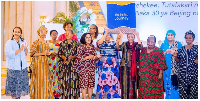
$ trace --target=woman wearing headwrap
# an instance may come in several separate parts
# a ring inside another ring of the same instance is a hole
[[[173,54],[173,53],[182,47],[182,44],[179,42],[174,40],[176,35],[176,33],[172,30],[168,30],[166,34],[166,36],[164,42],[161,46],[160,48],[163,50],[165,57],[168,68],[168,69],[163,72],[163,74],[164,88],[166,93],[166,97],[164,98],[169,99],[179,99],[178,85],[177,76],[177,64],[175,60],[175,57],[171,55]]]
[[[185,37],[187,45],[184,46],[179,49],[178,52],[176,52],[173,54],[175,58],[178,63],[178,85],[180,97],[182,99],[198,99],[198,45],[194,45],[193,42],[195,38],[195,34],[190,30],[189,31],[185,33]]]
[[[33,42],[30,51],[30,56],[32,57],[32,61],[30,66],[32,71],[30,87],[30,98],[33,99],[46,99],[53,98],[52,89],[51,79],[50,77],[51,73],[50,72],[48,60],[48,56],[50,55],[49,49],[49,45],[45,39],[46,35],[48,30],[47,29],[43,24],[37,31],[37,32],[40,37],[39,39]]]
[[[139,63],[140,61],[139,74],[140,78],[139,82],[138,97],[140,99],[163,99],[164,97],[163,80],[162,81],[163,75],[163,71],[167,69],[166,61],[162,50],[159,48],[155,46],[156,41],[156,37],[152,35],[148,37],[147,42],[147,47],[142,47],[141,49],[140,58]]]
[[[127,37],[128,41],[122,43],[122,35],[123,37],[122,33],[120,37],[119,34],[117,40],[121,39],[119,40],[121,41],[117,41],[117,48],[118,50],[122,50],[122,55],[120,71],[120,78],[121,98],[124,99],[136,99],[137,97],[137,67],[139,64],[139,59],[141,43],[138,32],[133,33],[135,34],[127,34]],[[138,40],[138,42],[136,42],[134,41],[135,37],[136,36]]]

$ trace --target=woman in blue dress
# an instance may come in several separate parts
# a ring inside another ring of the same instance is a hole
[[[168,30],[166,34],[166,36],[163,44],[162,44],[160,48],[162,49],[165,55],[166,61],[168,68],[168,69],[163,72],[164,90],[165,88],[166,95],[165,99],[179,99],[178,83],[177,76],[177,61],[176,63],[175,58],[172,54],[183,46],[182,45],[180,42],[174,40],[176,35],[175,31],[171,30]]]

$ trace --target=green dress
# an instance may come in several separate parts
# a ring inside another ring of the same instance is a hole
[[[165,57],[162,50],[160,48],[156,47],[151,53],[147,53],[147,49],[148,48],[144,47],[142,49],[141,47],[140,60],[140,65],[139,69],[140,75],[139,85],[138,96],[139,99],[162,99],[164,98],[163,81],[162,79],[158,79],[159,71],[161,70],[165,70],[169,67],[167,67]]]

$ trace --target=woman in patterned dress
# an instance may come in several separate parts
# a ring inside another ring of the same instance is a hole
[[[172,30],[168,30],[166,34],[166,36],[164,42],[161,46],[160,48],[163,50],[165,57],[168,68],[168,69],[163,72],[164,90],[165,88],[166,95],[165,99],[177,99],[181,98],[179,96],[178,87],[177,72],[176,73],[177,69],[177,64],[175,60],[175,57],[172,56],[173,53],[182,47],[182,44],[179,42],[174,40],[176,35],[176,33]]]
[[[30,52],[27,42],[22,38],[21,37],[22,33],[22,29],[19,27],[15,27],[13,30],[13,35],[11,39],[7,41],[5,47],[6,63],[7,71],[5,95],[10,96],[14,99],[20,99],[21,96],[24,96],[29,94],[29,81],[27,67],[27,62],[26,57],[29,52]]]
[[[120,45],[117,44],[118,50],[122,50],[122,55],[120,71],[120,78],[121,94],[121,98],[124,99],[136,99],[137,97],[137,77],[138,79],[137,72],[137,68],[139,60],[140,51],[141,43],[138,32],[133,33],[135,34],[127,34],[127,37],[128,41],[123,43],[120,42]],[[135,37],[136,36],[138,40],[138,42],[136,42],[134,41]],[[120,41],[122,41],[122,37],[121,36]]]
[[[79,80],[77,72],[74,71],[72,67],[73,64],[76,57],[77,52],[78,42],[72,39],[73,33],[73,31],[71,30],[67,30],[66,33],[66,40],[61,42],[58,53],[58,55],[60,59],[58,63],[59,68],[60,72],[61,88],[60,87],[61,93],[61,98],[64,99],[78,99],[80,95],[80,92],[78,78]]]
[[[48,59],[50,72],[51,72],[51,79],[53,84],[52,84],[53,86],[52,91],[55,99],[59,99],[60,95],[61,97],[60,91],[60,87],[59,72],[59,68],[57,63],[59,60],[57,52],[58,53],[59,44],[60,44],[59,40],[56,40],[58,35],[58,32],[56,30],[52,30],[50,31],[50,35],[52,39],[52,40],[49,41],[49,46],[51,55],[50,56]]]
[[[90,34],[91,33],[84,33],[81,37],[80,42],[82,43],[78,48],[77,57],[73,66],[73,68],[79,75],[79,86],[81,90],[83,98],[84,99],[86,99],[86,93],[88,89],[88,98],[91,99],[94,86],[95,80],[95,71],[96,67],[95,64],[95,60],[101,57],[101,55],[96,55],[96,52],[94,46],[92,44],[92,38]]]
[[[30,88],[30,98],[33,99],[51,99],[53,98],[52,87],[53,86],[51,80],[51,73],[49,68],[48,57],[50,54],[49,49],[49,45],[45,39],[46,35],[48,30],[47,29],[43,24],[38,30],[38,35],[41,37],[38,40],[34,41],[31,47],[30,51],[30,55],[32,58],[31,64],[30,67],[31,71],[32,69]]]
[[[190,30],[189,31],[185,33],[185,38],[187,45],[184,46],[179,49],[178,52],[174,53],[175,58],[178,63],[178,85],[180,97],[182,99],[198,99],[198,45],[193,45],[193,42],[195,38],[195,34]]]
[[[102,57],[98,62],[98,72],[99,76],[98,81],[96,95],[96,99],[107,99],[120,98],[120,90],[119,73],[119,62],[117,62],[117,52],[118,52],[116,48],[116,42],[111,40],[112,37],[108,34],[108,30],[107,28],[105,33],[100,40],[97,41],[97,46],[100,50],[100,52],[103,56]]]
[[[167,69],[166,61],[162,50],[159,48],[155,46],[156,39],[155,36],[152,35],[148,37],[147,42],[147,47],[142,47],[141,49],[140,58],[139,62],[140,62],[139,70],[139,74],[140,78],[139,83],[138,98],[141,99],[162,99],[164,98],[163,81],[162,79],[163,75],[163,71]]]

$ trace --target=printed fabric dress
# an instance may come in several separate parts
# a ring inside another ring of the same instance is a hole
[[[139,69],[140,75],[139,85],[138,96],[139,99],[163,99],[164,97],[163,82],[162,78],[161,80],[158,79],[159,71],[161,70],[165,70],[169,67],[167,67],[165,58],[163,52],[160,48],[156,47],[151,53],[147,53],[147,49],[146,47],[142,47],[141,49],[140,58],[140,65]]]
[[[59,58],[57,57],[51,57],[51,55],[48,59],[50,72],[51,72],[51,78],[53,85],[53,89],[52,87],[53,92],[52,90],[54,97],[55,98],[59,98],[61,96],[60,91],[60,86],[59,73],[59,69],[58,64]],[[59,43],[55,44],[49,42],[49,44],[50,52],[52,53],[56,52],[54,53],[58,53],[58,49],[60,44]]]
[[[95,60],[91,59],[88,59],[84,61],[81,60],[83,59],[87,56],[94,55],[96,55],[96,51],[94,47],[95,46],[90,47],[83,44],[82,44],[80,45],[79,45],[77,54],[77,58],[76,58],[74,63],[73,68],[79,75],[79,85],[80,89],[94,88],[95,80],[95,68],[96,70]]]
[[[74,64],[74,60],[73,58],[70,62],[64,63],[63,59],[61,57],[62,55],[66,57],[67,57],[67,61],[69,56],[73,56],[77,54],[77,49],[78,45],[77,41],[73,40],[71,40],[71,44],[70,42],[69,44],[67,40],[60,42],[60,46],[58,51],[58,55],[60,58],[59,62],[58,63],[59,68],[60,72],[59,75],[60,73],[61,86],[60,91],[61,89],[61,98],[64,99],[78,99],[80,97],[79,80],[78,73],[73,70],[72,65]]]
[[[31,65],[30,65],[32,72],[31,76],[30,91],[30,98],[33,99],[53,99],[52,86],[53,86],[51,80],[51,73],[49,68],[48,57],[44,55],[45,56],[32,56],[36,53],[41,53],[47,50],[49,50],[49,45],[46,43],[42,43],[41,41],[37,40],[35,41],[34,41],[31,47],[30,51],[30,55],[32,58]]]
[[[119,46],[119,50],[122,50],[122,56],[120,70],[120,78],[121,98],[124,99],[136,99],[137,97],[137,83],[138,77],[137,66],[139,65],[138,61],[139,62],[140,49],[141,45],[136,42],[133,42],[133,43],[131,46],[129,42],[125,42],[121,45]],[[132,74],[133,73],[135,74]]]
[[[96,96],[96,99],[107,99],[120,98],[121,94],[120,88],[119,75],[119,63],[117,58],[117,54],[116,43],[113,41],[109,42],[111,43],[106,43],[105,41],[100,45],[101,44],[97,44],[97,46],[100,50],[100,53],[104,55],[102,57],[98,62],[98,71],[99,76],[98,80]]]
[[[191,49],[186,49],[185,46],[181,47],[178,51],[177,58],[178,56],[180,63],[179,61],[178,72],[178,85],[180,97],[180,99],[198,99],[198,64],[197,64],[193,61],[196,59],[198,59],[198,45],[193,45]]]
[[[179,96],[178,84],[177,73],[177,65],[178,67],[176,60],[175,62],[175,57],[171,54],[166,54],[165,57],[168,68],[168,69],[163,72],[164,90],[165,88],[166,95],[165,99],[177,99],[181,98]],[[178,51],[182,46],[182,44],[180,42],[176,41],[174,41],[174,42],[170,47],[168,43],[167,44],[163,43],[160,48],[163,50],[164,53],[167,49],[173,49],[171,50]]]

